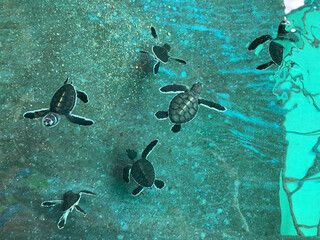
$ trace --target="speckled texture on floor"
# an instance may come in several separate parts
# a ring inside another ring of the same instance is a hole
[[[283,126],[283,113],[272,92],[273,83],[268,80],[275,68],[262,72],[253,69],[268,58],[266,48],[259,57],[247,51],[247,44],[262,33],[274,34],[284,14],[282,0],[270,0],[261,2],[230,0],[151,1],[143,0],[121,1],[43,1],[3,0],[0,4],[0,87],[1,114],[0,169],[0,239],[7,239],[261,239],[280,239],[279,176],[286,149]],[[227,112],[221,113],[202,107],[194,120],[184,126],[180,133],[171,133],[169,121],[158,121],[153,114],[159,110],[166,110],[172,95],[161,94],[158,89],[166,84],[179,83],[191,86],[196,80],[204,83],[203,98],[216,101],[228,108]],[[95,125],[81,128],[64,119],[53,129],[45,129],[39,120],[22,119],[23,112],[48,107],[53,94],[68,76],[73,81],[77,89],[85,91],[89,96],[89,104],[79,102],[72,113],[94,119]],[[134,184],[125,184],[122,179],[122,167],[131,162],[125,154],[128,147],[140,153],[154,138],[160,141],[149,157],[159,178],[166,182],[163,190],[147,189],[138,197],[130,196]],[[41,201],[61,198],[63,193],[69,190],[79,191],[84,189],[94,191],[98,196],[84,196],[79,204],[88,214],[84,217],[76,211],[71,213],[64,229],[60,230],[55,226],[61,214],[59,207],[50,209],[40,207]],[[187,66],[174,61],[162,66],[155,77],[152,72],[152,58],[137,52],[139,49],[149,51],[155,42],[150,33],[150,26],[156,27],[161,42],[171,44],[171,55],[187,60]]]

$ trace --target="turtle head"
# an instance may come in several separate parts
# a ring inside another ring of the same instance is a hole
[[[278,27],[278,36],[276,37],[281,38],[285,37],[285,35],[289,32],[286,29],[287,26],[291,24],[290,23],[289,21],[285,19],[286,20],[281,21]]]
[[[51,112],[49,113],[43,117],[43,125],[46,127],[53,127],[57,125],[60,119],[59,115],[55,113]]]
[[[201,82],[197,82],[195,83],[194,83],[190,90],[191,91],[195,94],[198,95],[200,95],[203,86]]]

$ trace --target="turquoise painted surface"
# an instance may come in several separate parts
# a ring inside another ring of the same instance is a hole
[[[284,17],[284,7],[282,1],[240,3],[236,1],[97,1],[93,2],[73,1],[50,2],[13,0],[1,2],[0,27],[1,64],[0,69],[1,133],[0,150],[0,239],[240,239],[293,239],[281,236],[281,220],[279,175],[287,158],[288,130],[297,131],[283,126],[287,112],[273,93],[275,83],[268,78],[278,72],[276,67],[263,72],[255,70],[256,65],[270,59],[265,46],[257,56],[247,51],[247,45],[257,36],[268,33],[275,35],[279,23]],[[205,88],[200,96],[218,102],[228,108],[227,112],[220,114],[202,106],[195,120],[185,125],[180,134],[171,133],[168,121],[157,121],[153,115],[156,111],[166,109],[172,96],[160,94],[158,88],[171,83],[182,83],[190,86],[197,81],[203,82]],[[40,120],[23,119],[22,115],[25,111],[47,107],[51,97],[68,76],[78,89],[84,90],[89,95],[89,104],[78,103],[73,113],[94,119],[95,123],[92,127],[79,127],[63,119],[56,128],[44,129]],[[136,184],[126,185],[122,179],[122,168],[129,162],[125,150],[129,148],[141,152],[153,139],[159,139],[159,144],[148,158],[155,166],[157,176],[167,183],[163,190],[146,189],[141,196],[135,198],[130,195]],[[61,215],[59,208],[46,209],[40,207],[41,201],[61,198],[63,193],[69,190],[77,191],[85,189],[98,193],[96,197],[83,197],[80,205],[88,214],[84,217],[76,211],[72,212],[64,229],[60,230],[55,226]],[[156,27],[161,42],[168,42],[172,47],[171,54],[189,61],[185,66],[173,61],[161,67],[157,76],[152,73],[153,61],[149,56],[139,54],[137,50],[150,50],[155,43],[150,34],[150,26]]]
[[[280,201],[282,208],[282,222],[281,233],[285,235],[319,236],[320,232],[319,223],[319,217],[320,189],[318,185],[319,179],[319,152],[318,148],[319,142],[318,120],[319,116],[318,99],[318,82],[320,78],[319,49],[320,28],[319,21],[320,21],[319,4],[316,2],[310,5],[292,12],[287,17],[291,24],[288,30],[295,31],[300,38],[299,42],[294,44],[286,43],[286,56],[282,65],[274,76],[276,83],[273,91],[279,100],[283,102],[283,106],[286,111],[286,118],[284,123],[287,133],[286,138],[288,142],[287,156],[284,164],[284,168],[281,174],[280,195]]]

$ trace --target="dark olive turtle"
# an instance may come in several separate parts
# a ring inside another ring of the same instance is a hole
[[[64,84],[64,85],[59,88],[56,92],[52,98],[50,105],[50,111],[53,112],[57,113],[60,115],[64,115],[70,112],[74,109],[76,102],[77,94],[75,89],[72,83],[67,83],[68,79]]]
[[[152,47],[152,51],[156,59],[157,59],[161,62],[163,63],[167,63],[169,59],[169,55],[168,53],[170,49],[170,46],[167,44],[162,45],[164,46],[154,46]]]
[[[76,99],[77,97],[85,103],[87,103],[88,99],[87,94],[82,91],[76,90],[75,89],[72,83],[68,83],[68,77],[63,86],[58,89],[52,98],[49,109],[42,109],[34,111],[29,111],[25,113],[23,117],[32,119],[35,118],[43,117],[43,125],[46,127],[52,127],[57,125],[62,116],[66,116],[67,119],[73,123],[81,125],[91,125],[95,122],[93,120],[87,119],[76,115],[70,114],[74,108],[76,104]]]
[[[123,170],[123,177],[125,182],[129,183],[130,179],[130,175],[131,175],[133,179],[139,186],[135,189],[132,192],[132,196],[136,196],[140,194],[144,188],[151,188],[154,184],[156,188],[160,189],[164,187],[164,182],[158,179],[156,179],[154,167],[153,166],[146,158],[148,155],[156,145],[158,142],[158,140],[154,140],[149,144],[143,152],[141,158],[133,163],[132,165],[127,165]],[[127,154],[130,159],[134,160],[137,155],[137,153],[133,150],[127,150]]]
[[[160,92],[171,92],[176,93],[181,92],[174,97],[171,101],[169,105],[169,111],[159,111],[155,113],[155,117],[160,120],[165,119],[169,117],[170,121],[175,124],[171,129],[174,133],[181,131],[181,124],[191,121],[196,115],[198,111],[199,105],[200,104],[213,109],[221,112],[226,111],[226,108],[221,105],[217,103],[200,98],[199,96],[202,90],[203,85],[199,81],[192,86],[190,90],[189,90],[188,86],[175,84],[165,86],[160,88]]]
[[[140,52],[149,54],[154,56],[154,58],[156,61],[156,62],[153,67],[154,74],[157,74],[158,71],[160,66],[160,63],[167,63],[169,59],[170,58],[181,63],[186,64],[186,61],[181,59],[175,58],[171,56],[170,57],[168,52],[169,52],[171,48],[169,44],[168,45],[167,43],[162,46],[156,45],[152,47],[152,54],[151,54],[148,52],[144,51],[140,51]],[[158,38],[156,31],[154,27],[151,27],[151,34],[155,39],[159,39]]]
[[[271,61],[264,64],[258,66],[256,69],[260,70],[264,70],[275,64],[276,65],[281,65],[283,58],[284,46],[275,41],[280,40],[286,40],[292,42],[298,42],[299,40],[295,34],[291,32],[286,31],[285,28],[287,24],[288,26],[288,21],[283,21],[279,24],[277,36],[274,40],[271,35],[263,35],[257,38],[249,45],[248,50],[254,50],[261,44],[265,43],[266,41],[270,41],[269,45],[269,49],[268,49],[271,60]]]
[[[76,205],[77,205],[78,201],[79,203],[80,198],[80,194],[76,194],[71,191],[67,191],[69,192],[64,193],[63,197],[62,210],[63,211],[65,211]]]
[[[83,194],[92,195],[97,195],[91,191],[83,190],[78,193],[74,193],[71,191],[64,193],[63,198],[62,200],[55,200],[45,201],[41,203],[42,208],[43,207],[52,207],[58,204],[62,204],[62,208],[63,214],[60,218],[57,225],[59,229],[65,228],[63,227],[65,226],[69,213],[72,212],[74,208],[75,209],[80,212],[86,215],[86,213],[78,204],[81,198],[82,193]]]

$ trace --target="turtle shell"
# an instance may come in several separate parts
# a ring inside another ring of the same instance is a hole
[[[185,92],[187,93],[181,93],[175,96],[171,101],[169,107],[169,117],[172,123],[175,123],[180,124],[185,123],[193,119],[196,115],[198,111],[198,99],[194,94],[190,92]]]
[[[76,100],[77,95],[75,89],[72,84],[64,84],[62,87],[57,90],[52,99],[50,105],[50,111],[53,112],[57,113],[61,115],[67,114],[71,112],[75,106]]]
[[[67,191],[69,192],[64,193],[63,198],[62,211],[65,211],[71,208],[80,198],[80,194],[76,194],[71,191]]]
[[[158,58],[161,62],[166,63],[167,63],[169,59],[168,50],[164,47],[158,46],[154,46],[152,49],[153,52],[157,59]]]
[[[145,159],[139,159],[139,160],[133,163],[131,170],[131,174],[136,183],[143,187],[150,187],[154,184],[155,178],[155,173],[153,165],[147,160]]]
[[[283,57],[284,47],[280,44],[276,42],[272,41],[271,40],[269,47],[269,53],[272,60],[275,64],[280,65],[282,61]]]

